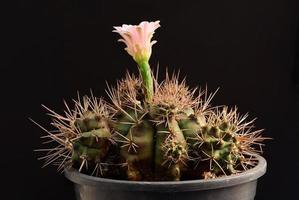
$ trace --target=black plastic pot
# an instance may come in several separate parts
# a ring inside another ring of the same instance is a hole
[[[206,180],[175,181],[173,182],[142,182],[118,180],[107,179],[89,176],[81,173],[74,169],[67,169],[65,172],[66,177],[73,182],[74,181],[77,200],[156,200],[254,200],[256,192],[257,180],[260,177],[266,172],[266,161],[262,156],[257,156],[259,161],[258,165],[251,169],[239,174],[214,179]]]

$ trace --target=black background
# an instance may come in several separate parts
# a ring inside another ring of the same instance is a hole
[[[38,156],[32,150],[40,147],[42,131],[27,119],[31,117],[49,129],[49,119],[40,105],[44,104],[60,112],[64,111],[62,99],[69,101],[76,96],[77,89],[82,94],[87,94],[91,88],[96,96],[105,96],[105,80],[113,84],[115,80],[123,76],[127,69],[131,72],[137,72],[136,65],[123,49],[124,45],[116,42],[119,37],[112,32],[112,26],[127,23],[134,24],[144,20],[161,20],[161,27],[154,36],[159,42],[154,45],[151,61],[153,67],[159,63],[161,72],[167,67],[171,70],[180,69],[182,75],[187,75],[187,82],[192,86],[208,84],[209,90],[213,91],[220,85],[220,90],[213,101],[214,105],[226,104],[231,106],[237,105],[242,113],[249,112],[251,117],[259,117],[255,125],[259,128],[265,128],[264,136],[273,137],[274,141],[268,141],[264,155],[268,162],[268,173],[259,180],[257,200],[274,199],[297,199],[299,172],[298,148],[299,134],[298,124],[299,91],[296,87],[296,76],[298,79],[298,57],[299,46],[297,30],[299,23],[298,3],[294,0],[275,0],[189,1],[111,1],[91,0],[87,1],[65,0],[55,1],[27,0],[14,2],[5,9],[2,27],[4,41],[1,45],[4,50],[1,68],[1,149],[1,180],[10,199],[50,200],[74,199],[72,184],[55,171],[55,167],[41,168],[42,163],[36,160]]]

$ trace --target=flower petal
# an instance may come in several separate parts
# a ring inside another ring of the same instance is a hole
[[[126,48],[127,52],[136,60],[147,60],[150,58],[151,54],[151,49],[152,45],[156,43],[158,41],[151,41],[151,40],[156,29],[160,27],[160,21],[150,22],[146,21],[142,21],[139,25],[127,25],[125,24],[121,26],[114,26],[114,28],[113,32],[115,32],[121,35],[122,39],[117,40],[125,43],[127,47]]]

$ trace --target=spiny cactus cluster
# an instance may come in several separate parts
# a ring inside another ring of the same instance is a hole
[[[209,104],[215,93],[208,95],[207,90],[190,89],[184,81],[180,81],[178,75],[166,75],[165,79],[161,82],[154,78],[148,64],[150,53],[146,54],[147,45],[135,44],[136,49],[127,50],[137,63],[141,74],[137,76],[127,74],[125,78],[119,81],[115,87],[109,87],[107,91],[110,101],[99,99],[91,93],[90,97],[86,96],[73,101],[75,105],[72,109],[65,103],[66,108],[65,113],[61,115],[47,108],[53,120],[54,131],[47,131],[48,134],[44,138],[57,142],[57,147],[38,150],[48,152],[41,158],[46,160],[45,165],[52,163],[58,165],[58,170],[63,170],[67,167],[73,167],[84,173],[95,176],[138,181],[174,181],[196,179],[209,179],[241,172],[257,165],[256,155],[261,151],[258,147],[263,146],[262,142],[265,138],[260,135],[261,130],[254,130],[253,121],[247,121],[247,115],[239,115],[236,108],[229,108],[225,106],[213,107]],[[134,42],[134,37],[129,35],[130,31],[136,34],[146,30],[155,30],[150,27],[145,28],[149,23],[136,26],[126,26],[133,30],[125,30],[118,28],[119,33],[126,33],[127,46]]]

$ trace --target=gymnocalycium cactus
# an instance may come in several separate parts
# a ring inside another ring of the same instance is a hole
[[[74,101],[74,108],[70,108],[65,102],[66,109],[65,113],[61,115],[45,107],[48,111],[53,120],[51,124],[55,127],[55,131],[48,131],[35,122],[39,126],[48,133],[45,137],[50,142],[54,141],[59,144],[53,148],[39,149],[47,154],[40,159],[45,159],[45,166],[52,163],[57,164],[59,170],[63,170],[67,167],[73,167],[84,173],[95,176],[138,181],[173,181],[195,179],[208,179],[238,173],[255,166],[257,161],[255,155],[261,152],[260,147],[265,138],[261,136],[261,130],[253,130],[253,121],[247,121],[247,115],[239,115],[236,108],[229,108],[225,106],[211,107],[210,102],[215,93],[208,95],[207,90],[189,89],[184,80],[179,82],[179,77],[175,74],[171,75],[167,73],[165,79],[161,82],[154,78],[149,63],[152,46],[157,41],[151,41],[155,30],[160,26],[158,21],[153,22],[143,22],[138,25],[124,25],[120,27],[114,27],[114,32],[121,34],[120,41],[126,43],[126,50],[136,62],[140,72],[138,76],[127,74],[125,78],[119,81],[116,87],[109,87],[107,91],[110,101],[99,99],[91,93],[90,97],[85,96]]]

